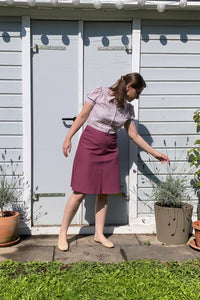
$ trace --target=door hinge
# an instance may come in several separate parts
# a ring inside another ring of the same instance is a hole
[[[132,48],[130,48],[127,46],[100,46],[96,49],[98,49],[98,51],[125,51],[129,54],[133,53],[132,52]]]
[[[43,45],[33,44],[35,45],[31,47],[31,48],[34,53],[38,53],[39,50],[66,50],[66,46],[59,46],[47,45]]]
[[[31,199],[34,201],[39,201],[39,198],[42,197],[64,197],[67,195],[64,193],[38,193],[34,194],[35,197]]]

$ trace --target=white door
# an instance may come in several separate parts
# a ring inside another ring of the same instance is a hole
[[[56,225],[61,224],[64,207],[68,197],[71,192],[70,183],[72,164],[74,154],[78,140],[78,136],[73,137],[73,149],[69,159],[65,158],[62,152],[62,144],[69,128],[73,121],[69,120],[63,121],[62,118],[72,118],[77,116],[78,110],[78,22],[68,21],[33,21],[32,26],[32,58],[33,90],[32,101],[33,115],[32,117],[33,123],[33,191],[35,194],[33,204],[33,225]],[[79,214],[78,213],[72,223],[79,223]]]
[[[99,85],[106,87],[112,85],[122,75],[131,72],[131,23],[127,22],[86,22],[84,28],[84,84],[85,98],[87,93],[87,92]],[[126,198],[122,195],[111,195],[109,198],[109,206],[106,220],[106,224],[128,224],[128,203]],[[128,195],[129,153],[128,139],[124,129],[118,133],[118,142],[120,158],[121,191],[125,196]],[[83,209],[83,222],[86,224],[94,224],[94,214],[95,196],[87,196]]]
[[[79,108],[78,99],[78,70],[79,66],[78,51],[78,21],[32,21],[32,43],[33,47],[32,56],[33,89],[32,102],[33,114],[32,118],[33,122],[33,190],[35,194],[33,204],[33,226],[50,225],[61,225],[62,216],[66,201],[71,192],[70,183],[73,160],[79,137],[79,133],[73,137],[73,148],[69,158],[65,158],[62,153],[62,143],[73,120],[62,121],[63,118],[72,118],[77,116]],[[84,54],[84,95],[98,85],[108,86],[115,82],[121,75],[131,71],[131,22],[85,22],[83,32]],[[111,195],[110,198],[108,215],[106,220],[106,224],[128,224],[128,205],[126,197],[122,195]],[[126,196],[128,193],[128,176],[129,172],[128,165],[129,160],[128,145],[128,139],[124,130],[121,130],[118,135],[118,142],[120,154],[120,166],[122,191]],[[85,200],[73,220],[73,224],[94,224],[95,195],[89,195]]]

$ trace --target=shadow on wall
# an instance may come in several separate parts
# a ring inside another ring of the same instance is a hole
[[[30,217],[29,216],[29,212],[25,202],[21,201],[19,202],[13,203],[12,206],[12,210],[15,211],[19,212],[20,216],[20,226],[24,227],[23,228],[23,234],[27,235],[31,235],[31,231],[27,224],[27,221],[28,223]]]
[[[139,149],[138,154],[138,163],[137,161],[138,170],[141,174],[150,180],[157,185],[160,183],[160,179],[156,176],[154,174],[150,168],[147,165],[141,158],[140,153],[144,150]],[[153,140],[151,135],[148,129],[142,124],[140,124],[139,127],[139,132],[142,132],[143,134],[143,138],[148,144],[152,146]]]
[[[159,34],[160,32],[160,38],[159,36],[160,43],[164,46],[166,46],[168,42],[167,35],[169,35],[170,34],[170,30],[169,32],[165,32],[165,34],[164,34],[157,29],[156,30],[156,34]],[[179,35],[180,34],[180,42],[185,43],[189,42],[188,41],[188,35],[184,32],[180,33],[180,29],[180,27],[176,33],[175,27],[173,27],[173,33],[171,33],[171,34],[175,34]],[[142,32],[142,40],[147,43],[148,42],[150,41],[150,35],[148,35],[153,33],[151,32]],[[191,34],[193,32],[187,32]],[[185,29],[186,28],[182,29],[185,30]],[[161,30],[162,32],[162,29]]]

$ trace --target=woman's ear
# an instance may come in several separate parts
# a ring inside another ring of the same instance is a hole
[[[128,83],[126,86],[126,91],[128,91],[130,89],[131,85],[131,83]]]

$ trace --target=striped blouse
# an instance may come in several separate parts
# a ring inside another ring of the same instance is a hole
[[[115,99],[114,102],[110,102],[110,100],[114,99],[112,92],[109,88],[102,89],[102,87],[97,87],[96,89],[88,93],[86,101],[94,106],[88,118],[87,123],[90,126],[96,129],[106,133],[113,134],[117,132],[127,121],[134,122],[134,118],[135,116],[134,112],[134,108],[131,103],[126,102],[124,108],[117,108]]]

